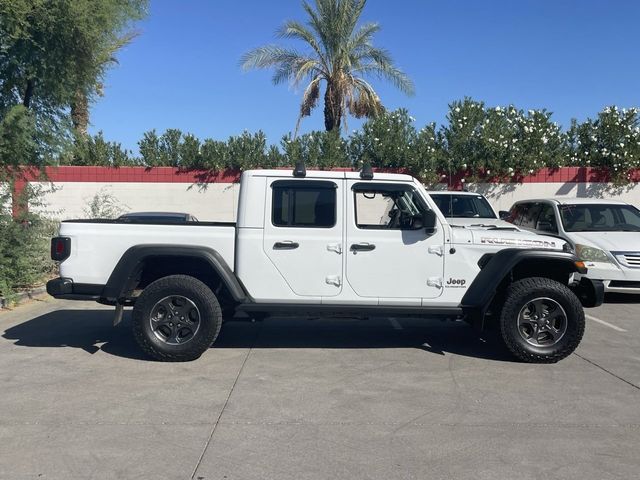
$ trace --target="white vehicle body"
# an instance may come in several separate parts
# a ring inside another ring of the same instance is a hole
[[[447,220],[450,225],[463,226],[495,226],[507,228],[514,228],[518,230],[514,225],[500,219],[494,208],[482,194],[465,191],[434,190],[427,192],[434,201]]]
[[[603,295],[603,284],[581,277],[587,270],[559,238],[542,236],[508,227],[450,225],[419,182],[407,175],[320,171],[308,172],[297,166],[293,173],[281,170],[258,170],[242,173],[237,223],[190,222],[154,224],[152,220],[79,220],[62,222],[60,236],[52,239],[52,258],[60,262],[61,277],[48,281],[47,290],[55,298],[91,300],[116,306],[115,324],[121,320],[124,306],[133,306],[132,331],[142,350],[162,361],[195,360],[213,344],[225,320],[245,318],[261,319],[271,315],[371,316],[382,315],[462,319],[482,329],[486,321],[500,321],[505,345],[520,359],[531,362],[554,362],[569,355],[579,344],[584,330],[583,308],[600,305]]]
[[[478,262],[482,256],[507,248],[542,248],[562,251],[563,240],[512,230],[510,223],[506,229],[478,226],[452,227],[442,215],[419,182],[410,176],[394,174],[378,174],[369,184],[409,184],[437,215],[437,230],[430,236],[422,230],[359,229],[356,225],[351,192],[354,185],[363,183],[357,172],[308,172],[306,179],[334,182],[338,199],[335,225],[329,228],[290,228],[274,226],[271,220],[273,182],[283,181],[283,171],[258,170],[242,174],[237,227],[230,224],[209,224],[161,225],[128,223],[62,222],[60,236],[69,237],[74,246],[69,257],[60,266],[61,276],[82,284],[105,285],[119,260],[129,248],[142,244],[179,245],[209,248],[219,253],[255,301],[268,303],[339,304],[425,306],[436,303],[445,306],[458,306],[466,290],[480,270]],[[374,250],[354,252],[349,247],[355,244],[373,244]],[[299,248],[276,250],[272,246],[279,242],[297,243]],[[458,280],[457,284],[448,283],[452,279]]]
[[[589,215],[589,210],[610,212],[610,208],[623,207],[637,211],[636,207],[620,201],[599,199],[558,197],[554,198],[529,200],[517,202],[510,211],[510,220],[521,228],[547,235],[552,234],[566,240],[576,252],[577,256],[583,260],[588,269],[588,278],[602,280],[607,292],[640,294],[640,226],[627,226],[628,230],[638,227],[635,231],[613,231],[620,228],[606,223],[609,219],[602,215],[602,226],[590,229],[583,219],[569,228],[563,218],[563,211],[573,208],[582,214],[582,208]],[[544,216],[541,222],[524,213],[531,208],[537,208],[540,212],[547,211],[547,215],[538,213],[538,219]],[[591,223],[592,219],[586,219]]]

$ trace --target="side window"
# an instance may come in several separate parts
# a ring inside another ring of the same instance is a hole
[[[523,212],[522,221],[520,225],[525,228],[535,229],[537,225],[537,220],[541,210],[541,204],[528,204],[527,211]]]
[[[508,221],[512,223],[517,226],[521,226],[523,218],[529,208],[530,204],[524,203],[520,203],[512,207]]]
[[[414,219],[423,215],[429,208],[416,190],[406,185],[384,184],[367,184],[357,184],[353,186],[356,226],[361,229],[393,229],[397,230],[412,229]]]
[[[540,214],[537,220],[535,229],[538,230],[553,233],[557,233],[558,229],[556,217],[554,210],[552,206],[547,204],[544,204],[541,209]]]
[[[336,224],[336,184],[332,182],[307,180],[293,181],[277,181],[272,184],[272,222],[274,226],[283,227],[330,228]]]

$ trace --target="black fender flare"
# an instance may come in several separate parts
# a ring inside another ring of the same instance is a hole
[[[242,302],[246,300],[246,293],[236,276],[224,259],[216,250],[207,247],[164,244],[143,244],[131,247],[123,254],[110,276],[102,292],[102,297],[108,299],[119,300],[125,295],[135,277],[145,261],[158,257],[195,258],[207,263],[219,276],[235,301]]]
[[[478,274],[463,297],[461,302],[462,308],[474,311],[484,315],[495,295],[498,287],[515,267],[525,261],[538,261],[548,266],[549,262],[560,265],[568,271],[583,274],[587,272],[586,268],[579,266],[579,260],[573,253],[562,251],[542,249],[524,249],[510,248],[499,251],[492,255]],[[544,276],[542,272],[540,276]]]

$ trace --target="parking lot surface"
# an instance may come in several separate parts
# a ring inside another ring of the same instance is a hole
[[[489,335],[481,337],[464,323],[411,319],[270,319],[258,323],[228,322],[215,346],[195,362],[168,365],[143,358],[130,333],[128,313],[122,325],[112,328],[112,310],[92,303],[40,300],[0,314],[0,479],[273,479],[284,480],[329,479],[635,479],[640,471],[640,334],[636,326],[640,319],[640,304],[623,304],[620,297],[599,308],[589,310],[585,338],[575,354],[555,365],[531,365],[517,362]]]

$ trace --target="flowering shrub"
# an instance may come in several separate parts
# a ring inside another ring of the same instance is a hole
[[[279,160],[277,166],[288,165],[293,165],[299,161],[303,161],[307,167],[312,168],[326,169],[336,167],[342,167],[350,165],[346,148],[346,141],[341,138],[339,132],[334,131],[330,132],[318,131],[314,131],[294,139],[290,135],[283,137],[281,144],[284,154]]]
[[[483,176],[509,178],[515,175],[524,175],[537,171],[543,167],[558,167],[562,161],[564,148],[564,136],[557,124],[551,122],[551,114],[544,110],[530,110],[526,113],[512,106],[504,107],[486,108],[482,102],[466,99],[461,102],[451,103],[448,118],[449,125],[444,128],[445,156],[451,171],[463,171],[473,176]]]
[[[626,109],[618,109],[615,105],[604,109],[594,121],[590,119],[580,124],[574,121],[568,133],[569,140],[568,142],[569,148],[567,153],[568,161],[571,165],[599,167],[605,169],[609,174],[612,180],[617,183],[626,182],[629,178],[629,169],[640,168],[640,110],[636,108]]]
[[[565,132],[553,121],[551,113],[544,109],[523,111],[512,105],[488,107],[482,102],[467,98],[450,104],[446,125],[431,123],[418,129],[414,120],[405,109],[384,113],[364,123],[361,129],[343,138],[336,132],[311,132],[295,138],[289,134],[283,137],[279,146],[269,145],[263,132],[252,133],[244,132],[225,141],[210,139],[200,140],[192,135],[171,128],[159,136],[155,131],[146,132],[139,143],[140,157],[136,158],[116,143],[105,141],[101,134],[78,143],[72,159],[73,164],[169,166],[212,171],[287,166],[303,160],[308,167],[322,169],[336,167],[360,168],[365,161],[381,169],[398,169],[414,175],[426,182],[433,182],[441,176],[461,172],[472,179],[487,178],[510,180],[536,172],[545,167],[582,166],[598,167],[607,171],[614,182],[623,182],[629,179],[630,169],[640,168],[640,118],[638,108],[622,109],[607,107],[594,118],[580,123],[574,120]]]

